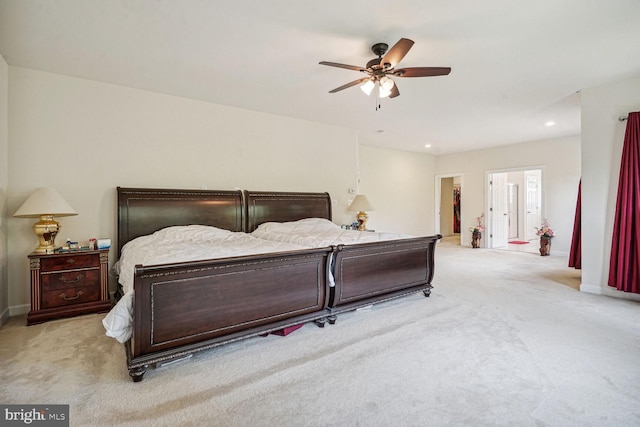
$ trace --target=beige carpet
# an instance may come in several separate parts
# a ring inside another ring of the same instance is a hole
[[[337,324],[320,329],[310,323],[287,337],[254,338],[198,354],[191,359],[147,372],[142,383],[134,383],[128,378],[123,347],[105,335],[97,314],[26,327],[24,317],[13,318],[0,329],[0,403],[69,404],[71,425],[173,426],[177,425],[248,426],[640,426],[640,303],[581,293],[572,288],[580,282],[580,272],[566,267],[564,257],[542,257],[529,253],[463,248],[446,242],[437,246],[433,296],[425,299],[421,294],[340,316]]]

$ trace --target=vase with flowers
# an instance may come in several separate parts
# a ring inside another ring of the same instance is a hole
[[[551,241],[555,234],[553,230],[550,227],[548,220],[545,217],[540,228],[536,227],[536,233],[540,238],[540,247],[539,251],[541,256],[546,256],[550,255]]]
[[[476,224],[468,229],[472,232],[472,248],[480,248],[480,240],[482,236],[482,231],[484,231],[484,215],[483,213],[478,217],[476,217]]]

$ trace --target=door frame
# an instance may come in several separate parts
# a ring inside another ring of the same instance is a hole
[[[487,197],[489,201],[489,207],[485,211],[485,224],[487,241],[486,248],[496,248],[496,244],[498,244],[497,248],[507,247],[508,241],[506,219],[506,192],[508,181],[508,172],[494,172],[489,175],[487,183],[488,185]],[[500,191],[499,187],[495,185],[496,179],[504,181],[504,186],[501,191],[502,197],[498,202],[502,201],[502,206],[499,207],[498,211],[503,213],[496,215],[495,205],[493,197],[496,193]],[[496,232],[494,225],[498,222],[504,225],[500,233]],[[496,235],[501,237],[500,241],[496,237]],[[498,178],[494,175],[502,175]]]
[[[540,212],[542,213],[542,217],[545,217],[546,205],[546,190],[545,167],[544,165],[533,165],[529,166],[498,169],[488,170],[485,171],[485,212],[487,213],[485,216],[486,221],[485,225],[486,229],[486,248],[493,248],[493,228],[492,230],[493,224],[489,219],[490,217],[492,200],[491,199],[491,187],[490,182],[491,178],[494,173],[499,173],[524,172],[532,170],[540,170],[540,187],[541,197]]]
[[[509,222],[507,239],[517,238],[520,237],[520,229],[524,227],[524,224],[521,224],[520,218],[522,209],[520,209],[521,200],[520,197],[520,189],[517,183],[507,183],[508,212],[508,218]],[[512,236],[514,227],[512,220],[512,213],[514,209],[516,213],[515,218],[515,236]],[[513,203],[515,197],[515,209],[514,208],[514,204]]]
[[[463,211],[465,205],[463,200],[464,194],[464,173],[453,173],[449,174],[441,174],[435,175],[434,196],[435,200],[434,205],[434,228],[436,234],[440,234],[441,230],[440,209],[442,196],[441,192],[442,178],[459,178],[460,182],[460,190],[461,200],[460,215],[461,219],[460,230],[460,245],[464,246],[464,235],[466,234],[461,231],[465,228]]]
[[[534,240],[537,236],[533,229],[540,226],[545,216],[543,210],[543,196],[544,192],[542,188],[543,183],[542,172],[540,169],[538,174],[527,175],[525,170],[524,177],[525,188],[524,211],[523,210],[524,217],[523,238],[526,240]],[[539,179],[538,186],[537,203],[538,201],[537,218],[533,224],[531,223],[532,219],[530,217],[528,208],[529,194],[529,185],[528,176],[532,175],[537,175]]]

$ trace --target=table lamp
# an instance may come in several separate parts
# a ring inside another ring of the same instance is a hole
[[[33,229],[39,240],[39,246],[33,251],[36,253],[54,253],[55,249],[55,238],[61,228],[58,222],[54,221],[54,217],[70,216],[77,215],[77,213],[54,188],[37,188],[14,214],[13,217],[32,218],[40,218],[40,220],[34,224]]]
[[[364,211],[369,211],[373,210],[373,208],[368,200],[365,195],[357,195],[347,209],[350,211],[357,211],[356,218],[358,225],[358,231],[366,231],[366,223],[368,219],[368,214]]]

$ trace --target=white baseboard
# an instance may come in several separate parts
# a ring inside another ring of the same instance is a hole
[[[584,284],[585,283],[581,283],[580,288],[581,293],[582,292],[603,295],[616,298],[631,300],[636,301],[640,301],[640,294],[618,291],[617,289],[608,286],[604,287]]]
[[[19,315],[26,314],[30,311],[31,308],[29,304],[25,304],[21,305],[9,307],[9,314],[11,317]]]
[[[9,319],[10,315],[10,311],[8,307],[0,313],[0,327]]]
[[[581,282],[580,287],[580,291],[582,292],[596,294],[602,294],[602,288],[599,286],[589,285]]]

